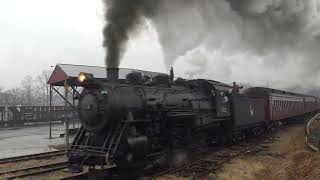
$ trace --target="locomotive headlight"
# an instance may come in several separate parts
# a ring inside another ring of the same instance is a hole
[[[94,79],[94,78],[93,74],[86,73],[80,72],[82,73],[79,73],[78,77],[78,81],[82,83],[86,81]]]
[[[79,82],[84,82],[86,78],[87,77],[83,74],[79,74],[78,79]]]

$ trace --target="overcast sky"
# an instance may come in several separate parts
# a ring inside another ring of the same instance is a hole
[[[6,89],[19,86],[22,79],[28,75],[35,76],[59,63],[90,65],[104,66],[105,51],[102,47],[103,38],[102,31],[104,24],[103,13],[103,6],[101,0],[0,0],[0,85]],[[174,62],[175,74],[182,76],[189,72],[196,74],[194,78],[200,77],[212,79],[229,83],[233,81],[265,85],[271,82],[286,82],[290,80],[292,85],[300,85],[302,81],[297,79],[304,79],[304,83],[308,80],[312,85],[317,83],[320,76],[288,78],[298,76],[301,68],[296,62],[296,55],[290,51],[289,55],[294,56],[287,59],[294,59],[286,62],[280,66],[273,65],[267,68],[267,63],[254,55],[242,53],[226,58],[224,54],[215,48],[210,48],[206,51],[195,47]],[[162,50],[158,40],[158,34],[151,23],[147,23],[138,36],[132,36],[120,66],[124,67],[155,71],[166,72]],[[220,24],[211,26],[203,25],[209,29],[209,36],[205,32],[203,35],[210,37],[210,33],[214,40],[218,37],[235,49],[240,49],[236,45],[242,46],[242,33],[236,29],[234,33],[228,25],[238,25],[232,21],[241,17],[224,19],[228,15],[233,17],[234,13],[230,13],[230,7],[224,8],[217,6],[217,14],[221,8],[223,13],[216,18]],[[179,33],[171,33],[175,37],[169,41],[173,43],[173,49],[179,46],[179,40],[192,39],[190,32],[197,32],[194,28],[194,22],[184,16],[190,14],[189,8],[181,11],[182,19],[187,21],[191,25],[189,31],[180,27],[170,15],[163,20],[171,20],[173,29],[177,28]],[[320,30],[320,14],[316,8],[310,9],[318,13],[311,18],[315,25],[305,29]],[[176,9],[173,8],[172,14],[176,15]],[[185,25],[185,21],[180,21],[180,24]],[[310,8],[300,14],[309,12]],[[240,37],[232,38],[234,34]],[[221,41],[212,41],[216,44]],[[265,0],[259,0],[260,4]],[[166,25],[164,30],[169,29]],[[278,57],[273,60],[278,61]],[[224,1],[215,1],[221,3]],[[304,56],[303,52],[299,54]],[[312,0],[315,2],[320,0]],[[285,83],[277,83],[282,85]]]
[[[60,63],[77,64],[104,66],[104,59],[105,53],[102,47],[102,29],[104,24],[103,17],[103,7],[100,0],[91,1],[87,0],[2,0],[0,3],[0,72],[1,77],[0,82],[2,87],[9,88],[19,85],[21,80],[27,75],[35,76],[45,69],[50,69],[50,66]],[[141,35],[130,41],[127,52],[120,66],[156,71],[165,71],[162,59],[162,54],[160,46],[157,41],[157,34],[153,28],[148,26]]]

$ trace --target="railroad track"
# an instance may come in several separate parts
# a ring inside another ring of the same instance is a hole
[[[9,179],[7,180],[13,179],[22,178],[39,175],[49,173],[55,171],[61,170],[65,168],[67,168],[68,164],[67,160],[62,162],[60,162],[49,164],[38,166],[31,167],[18,169],[1,172],[0,173],[0,179]]]
[[[223,148],[215,151],[211,153],[207,153],[195,160],[189,161],[185,165],[154,175],[153,178],[161,177],[165,176],[186,177],[195,179],[199,179],[203,178],[210,173],[221,168],[224,164],[240,156],[245,154],[250,153],[260,152],[264,147],[265,149],[267,143],[274,141],[274,138],[267,137],[263,137],[262,143],[257,140],[252,141],[254,142],[248,142],[232,146],[228,148]],[[261,138],[260,139],[261,142]]]
[[[20,156],[8,158],[0,159],[0,164],[10,163],[23,161],[39,159],[44,159],[58,156],[62,156],[65,155],[66,151],[64,150],[60,150],[58,151],[47,152],[43,153],[35,154]]]
[[[90,175],[88,172],[84,172],[86,173],[82,173],[78,174],[65,177],[60,179],[61,180],[75,180],[84,179],[88,179]]]

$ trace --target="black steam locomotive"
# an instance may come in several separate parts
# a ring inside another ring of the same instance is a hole
[[[154,74],[142,71],[134,71],[127,73],[125,77],[119,78],[122,69],[107,69],[107,79],[103,80],[94,79],[93,75],[84,73],[79,74],[79,80],[85,87],[79,98],[79,115],[82,126],[69,150],[68,157],[71,165],[99,166],[103,168],[115,167],[121,168],[144,167],[154,167],[159,166],[161,157],[174,149],[185,148],[211,143],[219,143],[261,133],[270,124],[269,111],[271,105],[268,100],[267,91],[249,91],[245,94],[230,95],[232,86],[216,81],[201,79],[190,80],[178,79],[174,80],[173,70],[171,70],[170,75],[158,73]],[[291,98],[295,94],[290,94]]]

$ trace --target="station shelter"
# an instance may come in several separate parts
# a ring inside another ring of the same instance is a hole
[[[78,80],[78,75],[83,72],[93,74],[96,79],[102,79],[106,78],[106,67],[90,66],[81,65],[63,64],[57,64],[54,69],[47,83],[50,87],[49,96],[49,118],[50,124],[49,137],[52,138],[52,120],[51,115],[54,107],[53,104],[53,97],[56,93],[60,98],[62,98],[66,107],[66,112],[65,121],[66,129],[65,133],[66,139],[66,144],[69,145],[69,127],[70,119],[68,119],[68,111],[75,111],[77,107],[77,98],[80,94],[83,89],[81,85]]]

